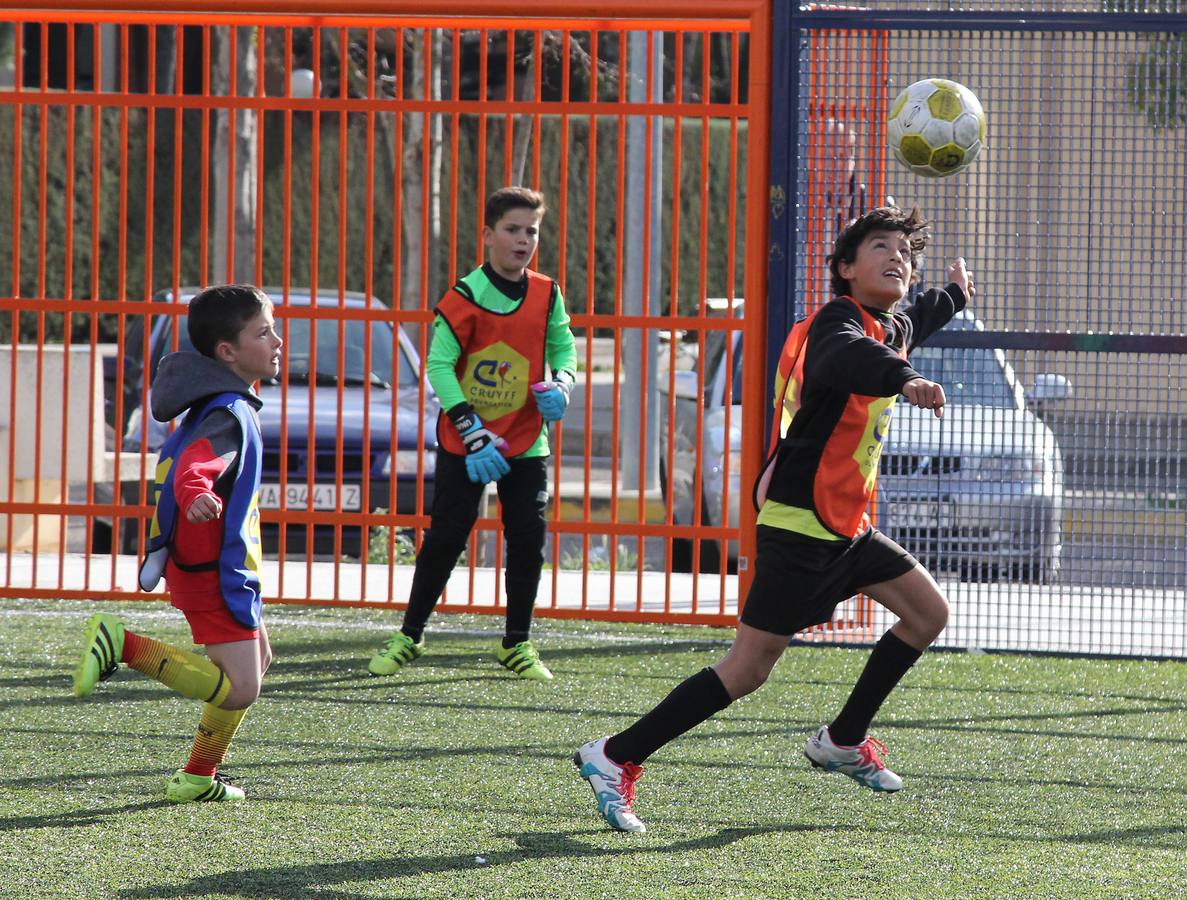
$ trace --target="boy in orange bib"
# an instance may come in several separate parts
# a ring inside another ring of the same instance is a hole
[[[923,378],[907,361],[908,352],[946,324],[975,292],[962,258],[947,267],[948,286],[927,291],[905,312],[894,309],[917,279],[918,258],[926,244],[925,223],[917,213],[882,207],[859,217],[838,236],[829,262],[835,299],[793,327],[778,365],[771,455],[756,486],[757,526],[756,570],[732,645],[724,659],[685,680],[650,712],[621,733],[587,742],[573,759],[593,789],[599,812],[615,830],[646,831],[632,807],[643,760],[666,744],[763,684],[796,632],[830,620],[836,605],[860,591],[900,617],[878,643],[840,714],[808,739],[804,752],[813,766],[845,774],[874,791],[897,792],[903,781],[883,763],[884,746],[866,733],[871,721],[891,691],[947,624],[948,604],[933,578],[909,553],[871,526],[866,510],[875,486],[881,450],[897,396],[940,417],[946,400],[942,386]]]
[[[486,484],[496,482],[506,542],[506,630],[496,660],[520,678],[545,682],[553,677],[528,636],[543,560],[547,492],[548,424],[564,417],[575,375],[575,345],[560,290],[554,280],[527,268],[536,251],[545,208],[543,195],[521,186],[497,190],[486,202],[483,235],[488,261],[455,284],[438,303],[426,369],[443,411],[437,422],[438,451],[430,528],[418,553],[409,602],[401,628],[368,663],[371,674],[390,675],[423,653],[423,630],[471,533]]]

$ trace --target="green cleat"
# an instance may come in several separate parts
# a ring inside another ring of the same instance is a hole
[[[85,648],[73,674],[73,687],[76,697],[85,698],[92,692],[99,681],[106,680],[117,670],[124,644],[124,627],[118,618],[107,614],[98,613],[91,616],[87,623],[85,633]]]
[[[521,678],[530,680],[545,681],[554,679],[553,673],[540,661],[538,653],[530,640],[525,640],[509,648],[500,648],[496,656],[500,664]]]
[[[179,768],[169,781],[166,791],[167,800],[174,803],[201,802],[222,802],[243,800],[246,796],[243,790],[230,784],[229,777],[217,772],[214,776],[192,775]]]
[[[382,650],[372,657],[369,663],[368,669],[371,674],[384,676],[393,674],[404,665],[421,656],[424,651],[425,644],[423,638],[419,642],[415,642],[402,632],[396,632],[386,643]]]

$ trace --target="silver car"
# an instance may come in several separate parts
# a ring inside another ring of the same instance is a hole
[[[877,526],[917,556],[929,569],[952,569],[967,578],[1009,576],[1049,583],[1058,576],[1062,551],[1063,459],[1053,433],[1027,406],[1025,394],[1002,350],[986,348],[938,348],[923,346],[912,352],[911,363],[922,375],[943,385],[948,399],[942,418],[904,403],[898,404],[883,450],[877,496],[872,508]],[[728,525],[736,528],[740,501],[750,502],[750,487],[740,485],[742,334],[733,332],[733,353],[726,354],[726,331],[706,335],[704,404],[699,454],[697,439],[698,374],[695,369],[676,372],[674,454],[670,473],[663,465],[663,484],[672,496],[674,521],[690,525],[699,499],[702,524],[721,525],[728,472]],[[1071,384],[1059,375],[1039,375],[1031,399],[1054,403],[1071,396]],[[713,571],[720,565],[720,543],[702,540],[699,553],[701,569]],[[964,310],[945,327],[960,330],[983,330],[983,324]],[[728,437],[725,432],[726,411],[725,392],[727,361],[733,365]],[[691,543],[675,547],[674,567],[691,566]],[[694,473],[700,466],[702,494],[696,497]],[[737,542],[729,542],[728,559],[736,559]]]

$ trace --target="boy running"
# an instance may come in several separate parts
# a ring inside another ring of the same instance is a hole
[[[599,811],[613,828],[641,833],[646,827],[631,809],[642,763],[658,749],[763,684],[796,632],[830,620],[838,603],[862,592],[900,617],[877,644],[840,714],[809,738],[804,751],[812,765],[845,774],[876,791],[899,791],[903,781],[883,763],[884,746],[866,731],[890,692],[947,624],[948,604],[935,581],[909,553],[871,526],[866,509],[874,489],[881,452],[896,396],[941,416],[946,397],[941,386],[922,377],[907,361],[908,352],[946,324],[975,292],[962,258],[946,268],[950,284],[942,290],[928,290],[906,312],[894,309],[917,278],[918,261],[928,239],[919,213],[880,207],[856,219],[837,238],[829,261],[834,299],[792,328],[777,368],[772,452],[754,491],[758,509],[756,569],[732,646],[723,659],[682,682],[655,708],[623,732],[582,745],[573,759],[593,789]]]
[[[259,497],[262,444],[257,414],[262,404],[250,385],[278,374],[282,341],[275,331],[270,299],[257,288],[245,284],[207,288],[192,299],[188,311],[188,332],[197,353],[185,351],[164,356],[152,385],[152,414],[159,422],[186,416],[160,449],[156,478],[156,506],[139,580],[142,590],[154,590],[163,574],[172,604],[183,612],[190,625],[195,644],[205,644],[205,657],[128,630],[115,615],[94,614],[86,625],[86,645],[74,674],[74,694],[85,698],[123,662],[185,696],[205,703],[189,761],[167,783],[166,798],[173,802],[242,800],[246,794],[217,771],[249,706],[256,700],[273,654],[261,615]]]

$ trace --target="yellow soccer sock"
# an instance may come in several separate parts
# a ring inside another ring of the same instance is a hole
[[[213,776],[217,768],[224,760],[231,742],[248,709],[224,710],[210,703],[205,703],[193,746],[190,759],[185,768],[186,773],[201,776]]]
[[[122,659],[126,664],[171,688],[184,696],[219,706],[225,700],[232,686],[225,673],[205,657],[126,630]]]

